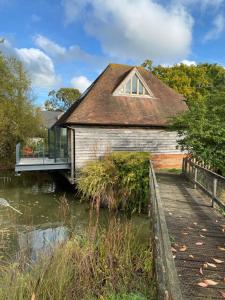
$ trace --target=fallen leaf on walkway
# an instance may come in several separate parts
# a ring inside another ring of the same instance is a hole
[[[202,266],[199,271],[202,276],[203,274]]]
[[[218,249],[222,251],[225,251],[225,248],[224,247],[220,247],[219,245]]]
[[[216,263],[220,264],[224,262],[223,260],[213,258],[213,259]]]
[[[186,227],[191,230],[194,228],[190,227]]]
[[[177,250],[173,247],[171,247],[171,251],[173,252],[177,252]]]
[[[206,285],[214,286],[218,284],[218,283],[210,279],[206,279],[205,281],[204,279],[204,283],[208,284]]]
[[[189,255],[190,258],[194,258],[194,256],[193,255]]]
[[[198,223],[196,222],[192,223],[196,226]]]
[[[204,263],[203,266],[204,268],[208,268],[208,264],[206,263]]]
[[[203,242],[196,242],[195,244],[198,246],[203,245]]]
[[[183,252],[187,250],[187,246],[185,245],[184,245],[179,249],[182,253]]]
[[[205,282],[201,282],[197,284],[201,287],[205,287],[204,288],[208,287],[208,283],[207,285]]]
[[[221,291],[220,290],[220,294],[221,294],[224,299],[225,297],[225,292]]]
[[[200,234],[200,237],[205,238],[205,236]]]
[[[208,230],[204,228],[200,230],[202,230],[202,231],[206,232]]]
[[[187,232],[185,232],[181,234],[185,235],[189,235],[188,234]]]
[[[212,263],[208,263],[207,261],[207,265],[211,267],[215,268],[218,267],[214,264]]]

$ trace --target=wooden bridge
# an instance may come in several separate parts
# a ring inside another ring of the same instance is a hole
[[[179,300],[186,299],[190,300],[201,299],[225,299],[225,220],[223,214],[213,207],[216,202],[220,209],[224,209],[225,198],[225,178],[203,168],[186,159],[183,166],[183,174],[159,173],[155,176],[153,167],[150,168],[151,202],[151,210],[154,229],[154,253],[156,265],[156,273],[158,285],[158,299],[166,299]],[[195,189],[198,185],[201,189]]]

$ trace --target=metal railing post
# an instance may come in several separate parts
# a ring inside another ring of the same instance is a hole
[[[45,153],[44,142],[43,145],[43,165],[44,163]]]
[[[22,144],[18,143],[16,146],[16,164],[18,164],[20,160],[20,145]]]
[[[214,205],[214,200],[217,196],[217,182],[218,182],[217,178],[214,177],[213,180],[213,186],[212,201],[212,208]]]

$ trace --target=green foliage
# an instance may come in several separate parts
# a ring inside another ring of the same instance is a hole
[[[189,106],[192,105],[192,101],[197,102],[201,102],[207,96],[216,91],[221,90],[225,83],[225,70],[222,66],[215,64],[210,64],[206,63],[202,64],[188,66],[184,64],[179,64],[169,67],[159,65],[159,66],[152,67],[152,60],[147,60],[142,64],[155,75],[166,84],[177,91],[184,96]]]
[[[42,135],[41,126],[41,118],[40,111],[32,105],[32,97],[30,87],[30,81],[25,71],[21,62],[12,57],[7,57],[0,53],[0,162],[10,162],[14,161],[16,143],[20,141],[22,142],[30,137]]]
[[[189,111],[175,119],[174,124],[174,128],[178,130],[179,135],[182,137],[179,143],[183,149],[187,150],[193,157],[204,162],[214,168],[218,172],[225,174],[225,164],[224,166],[225,157],[225,92],[217,92],[206,97],[203,103],[193,103]]]
[[[144,66],[165,83],[177,91],[184,96],[189,107],[189,111],[184,114],[177,117],[174,121],[173,129],[178,130],[181,139],[179,143],[183,149],[187,150],[193,157],[209,165],[218,172],[225,174],[225,168],[224,164],[225,158],[225,87],[225,68],[216,64],[207,64],[207,63],[189,66],[182,64],[176,65],[169,67],[157,66],[152,69],[152,61],[145,60]]]
[[[149,153],[125,152],[113,152],[113,153],[106,155],[99,161],[90,162],[80,170],[80,174],[77,180],[78,189],[85,198],[91,199],[93,203],[97,204],[97,208],[101,204],[106,204],[110,209],[121,208],[125,210],[141,212],[147,208],[149,191]]]
[[[78,89],[70,88],[61,88],[57,91],[53,90],[49,92],[48,97],[49,95],[49,99],[46,100],[44,106],[45,104],[45,109],[50,111],[59,110],[65,111],[79,98],[81,94],[79,90]]]
[[[47,299],[56,300],[70,299],[85,300],[95,300],[99,299],[106,300],[110,299],[133,300],[143,300],[152,298],[155,291],[155,285],[153,275],[152,250],[148,239],[143,242],[139,240],[139,230],[129,221],[120,222],[114,218],[110,220],[107,228],[103,230],[99,228],[93,236],[93,229],[82,236],[76,234],[63,244],[55,248],[52,256],[44,256],[35,264],[30,264],[28,260],[24,257],[21,259],[21,263],[12,263],[0,266],[0,299],[9,300],[25,300],[36,299],[43,300]]]

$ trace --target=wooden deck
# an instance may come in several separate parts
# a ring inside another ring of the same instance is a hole
[[[172,248],[174,256],[175,264],[180,282],[181,291],[184,299],[192,300],[197,299],[225,299],[225,293],[225,218],[211,206],[211,200],[200,191],[194,189],[192,184],[186,180],[184,176],[175,174],[158,173],[156,177],[159,185],[159,189],[164,210],[170,238],[173,248]],[[206,287],[201,287],[197,284],[204,282],[207,278],[219,284]]]

